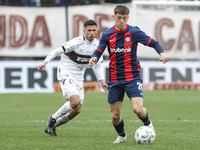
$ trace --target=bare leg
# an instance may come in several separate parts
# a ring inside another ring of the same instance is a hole
[[[132,108],[135,113],[138,117],[140,119],[143,121],[144,125],[149,125],[150,123],[150,121],[148,117],[147,109],[143,107],[143,98],[139,97],[134,97],[136,98],[131,98],[132,106]]]
[[[112,121],[113,125],[119,136],[118,137],[113,143],[118,143],[125,142],[127,138],[127,135],[125,134],[124,127],[124,123],[122,118],[121,115],[122,102],[120,101],[115,102],[117,103],[112,103],[108,104],[110,105],[110,108],[112,116]]]
[[[113,125],[118,125],[121,121],[122,120],[121,115],[122,102],[120,101],[119,101],[115,103],[111,103],[109,104],[111,112],[112,117],[112,121]]]

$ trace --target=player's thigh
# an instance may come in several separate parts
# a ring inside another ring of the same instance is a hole
[[[73,79],[71,78],[65,78],[67,79],[63,79],[59,81],[61,88],[62,89],[63,97],[69,98],[74,95],[79,96],[79,92],[78,92],[76,84],[75,84]]]
[[[142,108],[143,110],[143,98],[141,97],[133,97],[132,99],[131,97],[131,102],[133,111],[141,111]]]
[[[108,91],[109,89],[108,96],[108,103],[115,103],[119,101],[120,101],[122,102],[124,98],[124,90],[121,85],[117,82],[108,82]]]

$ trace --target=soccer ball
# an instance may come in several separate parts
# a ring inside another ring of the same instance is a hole
[[[153,140],[154,142],[156,136],[154,130],[151,128],[147,126],[142,126],[136,130],[135,135],[135,139],[138,144],[149,144],[153,143]]]

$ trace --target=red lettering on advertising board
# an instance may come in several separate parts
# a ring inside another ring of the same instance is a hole
[[[8,36],[10,47],[15,47],[15,48],[23,46],[28,40],[28,27],[26,19],[21,16],[13,15],[11,15],[9,19],[9,29],[10,31]],[[36,19],[34,26],[34,27],[30,41],[29,47],[30,45],[30,47],[34,46],[37,41],[43,41],[45,47],[46,46],[51,46],[51,42],[49,33],[48,28],[46,24],[45,17],[43,16],[37,16]],[[5,47],[6,43],[6,25],[6,20],[5,16],[0,16],[0,45],[1,47]],[[17,25],[19,26],[21,30],[16,31]],[[17,34],[18,31],[18,36]],[[19,32],[20,31],[22,32]],[[39,32],[40,31],[42,32]]]
[[[99,41],[101,35],[101,31],[102,32],[107,29],[109,28],[103,27],[102,26],[102,20],[109,20],[109,16],[107,15],[100,14],[96,14],[95,16],[95,20],[97,24],[97,33],[96,37]],[[73,17],[74,33],[73,32],[74,37],[79,36],[79,23],[81,22],[85,23],[84,22],[88,20],[87,17],[80,15],[74,15]]]
[[[95,20],[98,26],[97,27],[97,36],[96,37],[99,41],[100,39],[101,33],[105,30],[109,28],[107,28],[102,26],[102,20],[109,20],[109,16],[107,15],[99,14],[95,14]]]
[[[159,41],[162,46],[164,50],[170,50],[172,47],[175,41],[175,39],[169,39],[168,41],[164,41],[163,39],[162,30],[163,26],[165,25],[169,27],[174,27],[174,23],[169,19],[166,18],[159,20],[156,25],[155,28],[155,34],[158,41]]]
[[[195,49],[194,38],[191,25],[191,21],[189,20],[184,20],[182,27],[182,29],[179,37],[177,49],[182,49],[182,47],[184,43],[188,43],[190,46],[190,51],[194,51]]]
[[[22,17],[21,16],[17,16],[11,15],[10,18],[10,46],[13,47],[19,47],[23,45],[25,45],[23,44],[27,41],[28,33],[27,24],[26,20]],[[17,21],[21,26],[21,35],[19,39],[17,41],[16,30],[16,25]]]
[[[74,37],[80,36],[79,35],[79,23],[81,22],[85,23],[84,22],[88,20],[85,16],[78,15],[74,15],[73,18],[73,20],[74,24],[73,22],[74,28]]]
[[[5,47],[5,35],[6,27],[5,16],[0,16],[0,46]]]
[[[44,16],[37,16],[34,27],[33,33],[31,38],[30,47],[35,46],[36,41],[43,41],[45,46],[51,46],[50,38],[48,30]],[[38,36],[40,35],[38,34],[40,29],[42,30],[43,34],[42,36]]]
[[[182,50],[183,45],[187,43],[188,45],[189,43],[189,51],[194,51],[195,49],[195,44],[194,37],[192,29],[191,22],[190,20],[184,20],[182,26],[179,37],[178,38],[178,43],[177,48],[179,51]],[[169,39],[168,41],[164,41],[162,33],[162,28],[166,25],[168,27],[174,27],[174,25],[173,21],[167,18],[163,18],[158,21],[155,27],[155,32],[156,38],[158,41],[166,51],[171,49],[175,42],[175,39]],[[199,26],[199,50],[200,48],[200,24]]]

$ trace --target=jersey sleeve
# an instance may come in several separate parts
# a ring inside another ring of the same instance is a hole
[[[55,58],[57,56],[63,53],[64,53],[62,47],[58,47],[60,48],[57,48],[51,51],[47,56],[44,61],[47,61],[48,62]]]
[[[103,79],[104,79],[103,70],[102,65],[103,61],[103,57],[101,56],[99,59],[99,60],[95,65],[94,67],[98,80],[99,81]]]
[[[96,50],[94,52],[91,57],[97,57],[97,60],[99,60],[99,59],[103,53],[106,47],[107,43],[107,39],[105,33],[103,32],[98,46]]]
[[[157,52],[158,54],[163,53],[164,53],[164,51],[162,47],[159,42],[155,40],[149,36],[144,32],[142,31],[137,27],[136,28],[136,32],[135,36],[136,35],[135,37],[137,41],[137,42],[141,43],[146,46],[148,46],[154,48]]]
[[[79,41],[79,39],[78,38],[74,38],[70,40],[63,44],[62,45],[63,52],[66,53],[73,51],[73,48],[74,50],[76,46]]]

